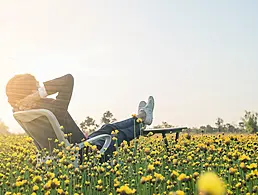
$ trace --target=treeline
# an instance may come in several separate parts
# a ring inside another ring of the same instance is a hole
[[[215,127],[213,127],[210,125],[202,126],[198,128],[190,128],[191,132],[196,133],[222,133],[220,132],[227,133],[256,133],[258,132],[258,128],[257,123],[258,113],[249,111],[245,111],[245,113],[238,124],[235,124],[225,123],[223,119],[218,117],[215,123]]]
[[[258,131],[257,121],[258,117],[258,113],[249,111],[245,111],[245,113],[238,124],[237,125],[235,124],[225,123],[223,119],[219,117],[215,120],[214,126],[208,124],[204,126],[196,127],[192,127],[187,129],[188,133],[193,133],[197,134],[206,133],[210,134],[211,133],[257,133]],[[82,122],[78,124],[80,126],[81,130],[87,134],[89,134],[98,129],[101,125],[115,122],[118,119],[116,119],[111,111],[108,111],[104,112],[101,118],[100,123],[96,122],[96,120],[89,116],[86,117]],[[6,126],[4,122],[0,120],[0,134],[10,134],[8,126]],[[152,127],[155,128],[165,128],[176,127],[171,124],[168,124],[168,123],[164,121],[160,124]]]
[[[195,127],[188,128],[187,131],[190,133],[194,133],[198,134],[205,133],[211,134],[209,133],[222,133],[220,132],[229,133],[254,133],[258,132],[258,128],[257,123],[258,113],[255,112],[245,111],[245,113],[238,124],[237,125],[228,123],[225,123],[223,119],[219,117],[215,120],[214,126],[210,125],[209,124],[205,126]],[[88,116],[80,125],[81,129],[90,133],[96,130],[100,125],[96,124],[96,121],[92,118]],[[115,122],[116,120],[113,115],[110,111],[106,111],[103,115],[101,119],[101,123],[104,124]],[[152,127],[155,128],[165,128],[176,127],[171,124],[170,124],[165,121],[164,121],[160,124]]]

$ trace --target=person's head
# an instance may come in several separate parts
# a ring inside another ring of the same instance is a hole
[[[12,107],[15,107],[15,103],[16,105],[18,102],[26,97],[31,94],[37,91],[38,87],[39,87],[39,83],[33,75],[29,74],[20,74],[15,76],[9,80],[6,86],[6,94],[8,98],[8,101]]]

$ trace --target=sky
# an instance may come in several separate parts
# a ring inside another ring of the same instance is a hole
[[[146,100],[150,94],[155,98],[154,125],[165,121],[176,126],[186,126],[191,127],[209,124],[214,125],[216,118],[221,117],[226,122],[237,124],[243,115],[245,110],[258,111],[258,11],[258,0],[226,0],[209,1],[201,0],[191,1],[164,0],[156,1],[152,0],[108,1],[103,0],[95,1],[79,0],[75,1],[59,0],[54,1],[46,0],[42,1],[28,0],[0,0],[0,117],[10,128],[11,132],[20,132],[21,128],[14,119],[5,94],[5,86],[9,79],[16,74],[29,73],[35,75],[38,80],[42,82],[70,73],[74,76],[75,82],[74,93],[70,104],[69,111],[75,120],[79,123],[89,115],[99,122],[101,116],[106,110],[110,110],[118,120],[130,117],[132,113],[136,113],[138,104],[142,100]]]

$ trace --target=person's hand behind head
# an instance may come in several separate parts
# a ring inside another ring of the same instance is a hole
[[[37,101],[40,100],[40,97],[38,92],[36,92],[32,94],[19,101],[18,100],[16,104],[15,105],[15,111],[19,111],[28,110],[35,108],[37,104]]]

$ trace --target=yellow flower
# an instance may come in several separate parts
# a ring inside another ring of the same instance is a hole
[[[187,177],[186,174],[180,174],[177,179],[180,181],[184,181]]]
[[[114,187],[118,187],[120,184],[120,183],[117,179],[116,177],[114,180]]]
[[[117,189],[117,192],[124,195],[130,195],[135,193],[137,191],[134,189],[132,189],[127,186],[129,185],[124,185]]]
[[[155,169],[154,165],[148,165],[147,170],[149,171],[153,171]]]
[[[246,161],[250,160],[250,156],[249,158],[248,156],[244,154],[240,156],[239,159],[241,161]]]
[[[256,169],[257,168],[257,164],[255,163],[253,163],[249,165],[246,167],[249,169]]]
[[[196,178],[200,175],[199,174],[198,172],[194,172],[193,175],[194,178]]]
[[[64,193],[63,189],[57,189],[58,194],[63,194]]]
[[[33,186],[33,191],[36,191],[40,188],[36,185]]]
[[[160,182],[158,181],[162,181],[166,178],[160,174],[156,173],[154,173],[154,177],[156,178],[156,181]]]
[[[73,164],[69,164],[68,167],[68,169],[72,169],[73,168]]]
[[[144,150],[144,151],[147,155],[150,154],[150,148],[148,147],[147,146]]]
[[[246,163],[242,162],[241,161],[240,166],[242,169],[246,168],[245,164]]]
[[[225,194],[225,191],[224,184],[221,180],[215,173],[211,172],[207,172],[200,176],[200,177],[197,183],[198,190],[199,192],[204,194],[206,193],[214,195],[221,195]]]
[[[46,163],[49,167],[50,164],[51,166],[52,160],[47,160]]]
[[[139,118],[135,121],[138,123],[142,123],[144,121],[140,118]]]
[[[231,167],[229,170],[229,173],[233,175],[233,174],[238,170]]]
[[[16,187],[19,187],[23,185],[24,184],[20,181],[19,181],[17,182],[16,183]]]
[[[184,191],[178,190],[176,191],[176,195],[184,195],[186,193],[182,192]]]
[[[137,115],[136,114],[132,114],[132,117],[135,118],[136,118]]]

